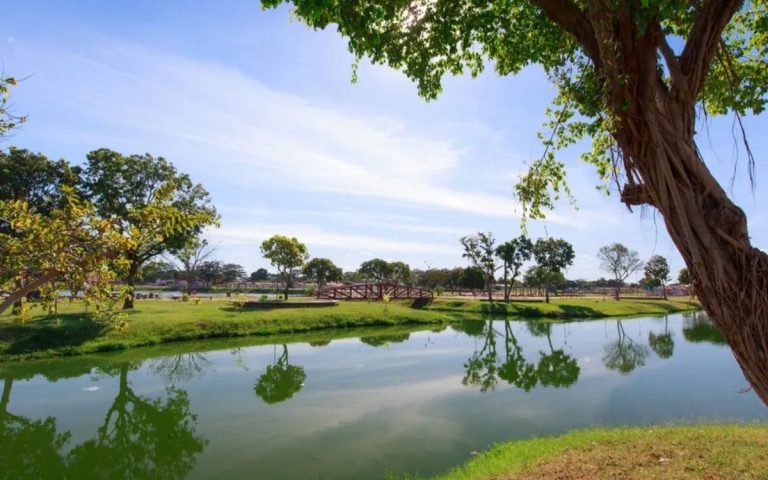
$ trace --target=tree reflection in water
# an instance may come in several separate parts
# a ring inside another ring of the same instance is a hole
[[[289,399],[301,389],[306,378],[305,370],[299,366],[290,365],[288,362],[288,352],[287,345],[282,344],[283,352],[273,365],[267,366],[265,373],[260,376],[254,389],[256,394],[267,404],[272,404],[281,402]]]
[[[404,333],[402,334],[392,334],[373,336],[364,336],[359,338],[361,342],[374,347],[383,346],[392,343],[401,343],[407,341],[410,337],[410,333]]]
[[[70,478],[91,478],[176,479],[185,477],[195,465],[196,457],[208,442],[196,433],[196,416],[189,411],[189,401],[186,391],[175,387],[167,387],[165,400],[159,398],[153,399],[136,394],[131,387],[128,378],[129,370],[137,368],[135,363],[123,362],[107,370],[107,374],[119,376],[119,390],[94,438],[74,447],[68,457],[68,469]]]
[[[636,344],[625,332],[621,321],[617,320],[617,325],[618,339],[605,345],[604,350],[603,362],[606,367],[613,370],[617,370],[624,374],[629,373],[635,369],[644,365],[646,358],[650,352],[646,345]]]
[[[524,355],[522,346],[514,335],[510,321],[505,321],[503,334],[493,329],[493,321],[483,322],[482,336],[484,340],[482,348],[476,350],[464,365],[465,375],[461,381],[465,385],[479,386],[481,392],[493,391],[500,379],[527,392],[533,389],[539,383],[545,387],[569,387],[577,381],[580,373],[580,368],[576,360],[569,355],[562,349],[554,349],[551,337],[551,322],[527,322],[528,329],[534,336],[546,336],[549,347],[549,353],[541,350],[538,364],[528,362]],[[500,364],[498,363],[496,336],[504,336],[504,356]],[[473,334],[478,330],[472,329]]]
[[[163,377],[167,384],[186,383],[194,378],[201,377],[210,366],[210,362],[202,353],[189,353],[165,356],[151,362],[148,369],[153,373]]]
[[[700,343],[704,342],[719,345],[726,345],[726,341],[722,334],[717,328],[709,319],[705,312],[702,311],[698,312],[683,313],[684,320],[683,335],[687,341],[695,343]]]
[[[70,437],[70,432],[58,433],[55,418],[50,416],[42,420],[34,420],[18,415],[12,414],[8,410],[13,382],[13,378],[5,377],[3,386],[2,395],[0,401],[0,478],[15,479],[23,479],[32,478],[37,479],[62,477],[65,470],[65,461],[60,452]]]
[[[660,334],[654,333],[653,332],[649,333],[648,341],[651,348],[660,358],[665,359],[671,358],[674,352],[675,343],[671,332],[668,331],[668,316],[665,316],[665,322],[664,333]]]

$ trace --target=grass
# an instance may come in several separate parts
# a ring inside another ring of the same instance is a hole
[[[471,460],[463,466],[433,480],[533,480],[554,479],[583,480],[632,479],[636,480],[667,479],[768,479],[768,426],[759,424],[741,425],[708,425],[643,427],[579,430],[561,436],[503,443]]]
[[[643,315],[660,315],[683,311],[696,310],[700,308],[698,302],[685,299],[651,300],[637,299],[619,300],[596,298],[580,298],[552,299],[550,303],[540,301],[503,303],[438,297],[427,307],[430,311],[453,312],[532,318],[546,317],[551,318],[592,318]]]
[[[410,302],[390,302],[386,308],[381,302],[344,302],[332,307],[237,311],[221,300],[204,300],[200,303],[163,300],[137,300],[135,310],[126,314],[127,327],[121,330],[94,321],[84,313],[81,303],[62,304],[56,317],[45,316],[38,308],[27,323],[18,325],[10,314],[0,315],[0,360],[75,355],[153,345],[169,342],[213,338],[284,334],[323,330],[363,327],[421,324],[445,324],[459,320],[518,316],[530,319],[540,317],[563,318],[661,314],[698,308],[696,303],[679,301],[628,300],[617,302],[612,300],[584,299],[555,300],[551,303],[496,303],[438,298],[429,305],[413,308]]]

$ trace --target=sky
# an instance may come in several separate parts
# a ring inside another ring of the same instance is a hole
[[[29,118],[0,148],[13,145],[82,164],[88,151],[107,147],[125,154],[161,155],[207,188],[221,217],[221,227],[205,232],[221,261],[242,264],[248,272],[270,265],[260,255],[259,244],[274,233],[295,236],[307,245],[311,255],[329,258],[346,270],[355,270],[361,262],[376,257],[407,262],[413,268],[466,266],[458,238],[484,231],[503,241],[521,234],[520,209],[512,192],[519,176],[544,150],[537,136],[555,90],[538,67],[529,67],[516,76],[498,77],[491,67],[476,79],[466,76],[445,78],[443,94],[435,101],[425,102],[407,77],[385,66],[361,65],[357,83],[351,83],[353,58],[335,28],[314,32],[291,16],[289,8],[262,11],[257,0],[166,2],[147,0],[80,1],[4,0],[0,60],[4,73],[23,80],[12,92],[13,111]],[[563,237],[573,244],[577,256],[566,277],[591,279],[603,276],[596,254],[601,246],[618,241],[637,251],[644,260],[657,253],[668,258],[674,273],[684,266],[658,215],[650,209],[630,211],[619,203],[617,193],[599,193],[594,169],[578,160],[583,144],[562,152],[577,206],[562,201],[546,220],[528,222],[528,235]],[[701,119],[697,140],[706,163],[747,215],[754,246],[768,247],[768,218],[764,176],[768,144],[768,116],[745,118],[746,131],[758,166],[756,188],[749,186],[744,152],[735,136],[732,117]]]

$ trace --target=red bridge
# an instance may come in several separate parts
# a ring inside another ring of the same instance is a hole
[[[430,290],[421,288],[389,283],[367,283],[365,284],[356,284],[326,287],[319,289],[316,293],[317,299],[352,300],[360,300],[367,299],[372,300],[379,299],[383,299],[384,295],[388,295],[391,300],[402,299],[432,299],[432,293]]]

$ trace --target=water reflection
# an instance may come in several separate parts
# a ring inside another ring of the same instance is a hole
[[[668,316],[665,316],[665,324],[663,333],[650,332],[649,334],[648,341],[651,348],[660,358],[665,359],[671,358],[674,352],[674,347],[675,345],[672,333],[668,329]]]
[[[131,387],[128,377],[130,371],[139,367],[142,362],[123,362],[118,364],[104,364],[96,367],[100,374],[118,378],[118,391],[94,437],[72,447],[67,454],[62,453],[71,436],[70,432],[58,432],[56,418],[50,417],[37,421],[8,412],[14,378],[5,377],[0,408],[0,461],[4,468],[3,478],[94,478],[179,479],[185,477],[194,467],[197,456],[208,443],[196,430],[196,416],[190,412],[188,395],[184,390],[166,386],[166,398],[151,398],[136,394]]]
[[[510,321],[503,322],[503,334],[494,328],[494,323],[501,324],[502,322],[474,322],[481,325],[482,329],[468,325],[462,325],[464,331],[472,331],[475,336],[480,335],[483,339],[482,349],[475,349],[472,355],[464,364],[465,374],[461,382],[465,385],[478,386],[481,392],[494,391],[500,378],[509,384],[528,392],[538,384],[547,387],[569,387],[577,381],[580,373],[580,368],[576,359],[566,353],[563,348],[554,348],[551,336],[552,324],[548,322],[527,322],[527,328],[532,335],[546,337],[549,351],[539,351],[538,363],[529,362],[524,355],[522,346],[515,335]],[[497,353],[496,336],[504,338],[504,355],[500,363]]]
[[[3,478],[15,478],[19,479],[34,478],[50,478],[61,475],[65,468],[65,461],[60,452],[70,436],[69,432],[58,433],[56,419],[50,416],[40,420],[33,420],[23,416],[12,414],[8,410],[13,383],[13,379],[5,377],[0,405],[0,462],[3,467]]]
[[[692,312],[683,314],[684,321],[683,330],[683,335],[687,341],[697,343],[705,342],[717,345],[725,345],[726,341],[722,334],[717,328],[709,319],[705,312]]]
[[[360,341],[368,345],[376,347],[381,346],[387,345],[391,343],[401,343],[407,341],[410,337],[410,333],[404,333],[402,334],[394,334],[371,336],[366,336],[360,337]]]
[[[622,322],[617,320],[616,323],[618,336],[617,340],[610,342],[604,346],[604,351],[603,362],[606,367],[613,370],[617,370],[624,374],[630,373],[637,368],[643,366],[649,353],[649,349],[644,345],[636,343],[633,339],[626,334]]]
[[[139,366],[134,362],[121,362],[109,373],[118,376],[118,392],[106,413],[95,437],[73,448],[67,459],[69,476],[73,478],[121,478],[154,479],[158,478],[175,479],[183,478],[192,470],[196,457],[208,442],[196,432],[196,416],[190,412],[187,391],[170,386],[166,387],[166,399],[151,398],[136,394],[131,387],[128,378],[129,371]]]
[[[210,366],[210,361],[201,353],[194,352],[190,353],[171,355],[154,360],[149,364],[149,370],[165,379],[167,384],[186,383],[195,378],[202,376]]]
[[[283,351],[280,357],[275,360],[274,364],[267,366],[265,373],[260,376],[254,389],[255,393],[267,404],[272,404],[282,402],[289,399],[301,389],[306,378],[306,374],[303,367],[288,364],[288,349],[286,344],[282,344]]]

